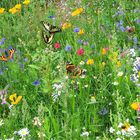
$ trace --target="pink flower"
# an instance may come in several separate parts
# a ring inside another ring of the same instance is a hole
[[[60,47],[60,42],[59,44],[58,42],[54,44],[54,48],[56,49],[59,49]]]
[[[84,49],[83,48],[79,48],[81,49],[77,50],[77,55],[84,55]]]

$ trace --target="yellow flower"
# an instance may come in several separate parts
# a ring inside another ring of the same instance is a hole
[[[121,66],[121,62],[119,61],[118,60],[116,64],[118,68],[119,67]]]
[[[138,71],[138,75],[140,78],[140,71]]]
[[[102,62],[102,63],[103,68],[106,64],[105,62]]]
[[[62,25],[62,29],[66,29],[71,27],[73,25],[70,23],[65,23]]]
[[[10,9],[9,8],[9,12],[12,14],[14,14],[19,11],[14,7]]]
[[[95,96],[91,96],[91,97],[90,101],[93,103],[96,103],[96,99]]]
[[[83,8],[79,8],[77,9],[74,11],[73,11],[71,15],[74,16],[76,16],[83,12],[84,9]]]
[[[94,60],[92,59],[88,59],[86,63],[88,65],[93,65],[94,64]]]
[[[22,10],[21,9],[21,4],[16,4],[14,8],[18,11]]]
[[[0,14],[3,14],[5,9],[4,8],[0,8]]]
[[[22,3],[25,5],[29,5],[30,4],[30,0],[26,0]]]
[[[84,34],[84,29],[79,29],[81,30],[77,33],[80,35]]]
[[[140,105],[140,102],[135,102],[131,104],[131,108],[135,110],[139,110],[138,109]]]
[[[102,50],[102,55],[104,55],[108,52],[107,51],[104,47]]]
[[[121,129],[126,131],[130,128],[130,124],[128,122],[124,123],[121,127]]]
[[[10,95],[9,99],[11,102],[11,104],[18,104],[22,98],[22,96],[18,96],[18,98],[15,92],[14,94]]]

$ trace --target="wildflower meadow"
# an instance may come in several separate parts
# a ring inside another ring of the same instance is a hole
[[[140,140],[140,1],[138,0],[53,0],[0,0],[0,140]]]

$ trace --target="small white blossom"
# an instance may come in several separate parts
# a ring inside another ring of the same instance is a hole
[[[124,74],[123,73],[122,71],[120,72],[118,72],[117,76],[120,77]]]
[[[115,81],[114,83],[113,81],[113,85],[117,86],[119,83]]]
[[[109,133],[114,133],[115,129],[112,127],[110,127],[109,131],[111,132]]]
[[[89,136],[89,132],[85,131],[83,132],[81,133],[83,134],[79,135],[83,137],[84,136],[88,137]]]

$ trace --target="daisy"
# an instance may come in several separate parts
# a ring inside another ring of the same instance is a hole
[[[20,130],[16,133],[19,135],[23,138],[24,137],[28,135],[29,135],[29,131],[28,128],[24,128]]]

